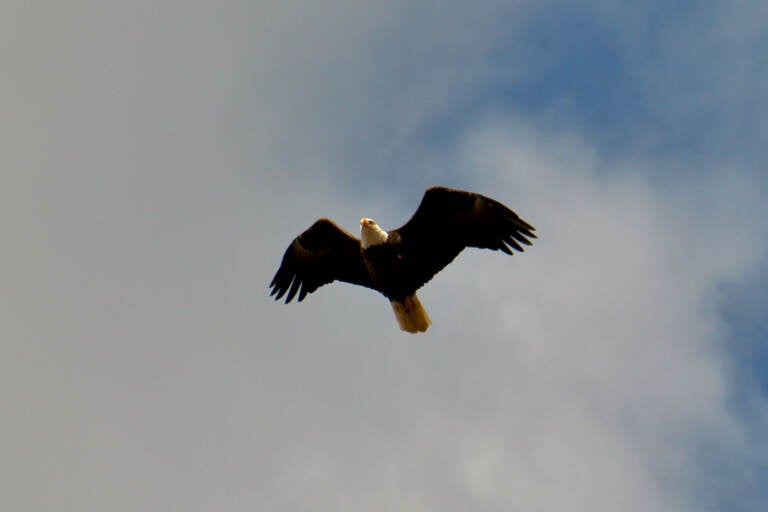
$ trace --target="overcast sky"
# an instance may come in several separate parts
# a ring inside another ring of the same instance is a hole
[[[667,2],[458,1],[249,1],[9,1],[0,6],[0,284],[0,425],[0,509],[19,511],[255,510],[628,511],[763,511],[768,505],[768,351],[767,342],[768,160],[768,4],[758,0]],[[392,230],[407,220],[427,187],[438,183],[492,195],[537,227],[540,239],[533,248],[512,258],[488,251],[467,251],[419,293],[434,326],[417,336],[400,332],[387,300],[369,290],[341,284],[321,288],[301,304],[274,304],[266,288],[290,240],[322,215],[356,233],[363,215]]]

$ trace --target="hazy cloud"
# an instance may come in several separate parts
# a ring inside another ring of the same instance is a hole
[[[759,469],[765,467],[765,398],[738,380],[720,307],[722,284],[746,281],[766,257],[764,183],[754,181],[755,169],[727,156],[706,165],[684,153],[651,156],[632,150],[606,159],[594,133],[570,122],[557,129],[540,113],[518,115],[512,102],[490,116],[476,91],[493,91],[500,72],[488,56],[504,33],[515,41],[535,9],[527,3],[488,2],[472,8],[450,1],[440,13],[409,3],[141,3],[128,5],[77,3],[6,5],[0,23],[8,72],[0,80],[0,101],[3,105],[0,225],[3,229],[0,394],[6,413],[1,443],[4,508],[18,510],[255,509],[642,510],[760,509]],[[423,337],[402,335],[385,300],[365,289],[339,285],[323,288],[300,305],[274,305],[265,288],[287,243],[318,216],[331,216],[352,231],[361,216],[371,216],[390,229],[407,220],[426,186],[437,183],[472,188],[501,199],[537,226],[542,237],[531,250],[511,258],[485,251],[466,252],[420,294],[435,324]],[[531,49],[521,49],[519,78],[535,70]],[[623,22],[626,11],[603,11],[605,24]],[[747,411],[731,408],[733,395],[749,396]],[[736,89],[728,88],[700,100],[710,106]],[[714,74],[689,51],[683,62]],[[684,171],[660,180],[659,167]],[[729,51],[743,58],[745,50],[735,42]],[[734,470],[718,480],[723,465]]]

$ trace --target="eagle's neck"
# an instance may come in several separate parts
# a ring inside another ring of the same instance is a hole
[[[361,223],[361,245],[364,250],[374,245],[382,244],[386,242],[388,238],[387,232],[383,230],[374,222],[369,219],[365,219]]]

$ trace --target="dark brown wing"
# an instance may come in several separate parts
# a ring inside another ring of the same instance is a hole
[[[362,258],[359,240],[339,227],[329,219],[320,219],[293,241],[284,254],[281,264],[270,285],[271,289],[270,295],[279,300],[287,293],[285,303],[289,303],[298,292],[298,302],[302,301],[308,293],[312,293],[321,286],[337,280],[372,288],[374,287]]]
[[[390,233],[391,240],[400,242],[402,255],[408,269],[408,280],[416,289],[430,280],[433,276],[447,265],[466,247],[476,247],[502,251],[511,255],[514,250],[523,251],[523,245],[532,245],[530,239],[536,239],[535,228],[523,220],[514,212],[498,201],[476,193],[439,187],[430,187],[426,192],[416,212],[406,224]]]

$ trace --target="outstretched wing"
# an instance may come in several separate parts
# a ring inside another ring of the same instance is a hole
[[[284,254],[281,264],[270,285],[271,289],[270,295],[279,300],[287,293],[285,303],[289,303],[298,292],[298,302],[302,301],[308,293],[312,293],[321,286],[337,280],[372,288],[374,287],[362,258],[359,240],[339,227],[329,219],[320,219],[293,241]]]
[[[476,193],[439,187],[431,187],[426,191],[418,208],[412,217],[406,224],[390,233],[390,240],[400,242],[403,259],[407,262],[409,284],[417,288],[429,281],[433,276],[447,265],[466,247],[476,247],[502,251],[511,255],[513,250],[524,251],[523,245],[533,245],[529,239],[536,239],[535,228],[523,220],[513,211],[498,201]]]

